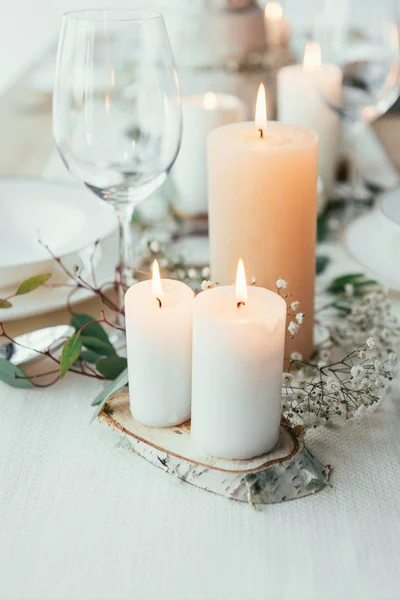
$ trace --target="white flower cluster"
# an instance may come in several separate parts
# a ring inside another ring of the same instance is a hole
[[[359,417],[375,408],[382,399],[388,385],[394,376],[397,365],[397,357],[394,349],[400,337],[400,323],[391,311],[391,305],[385,292],[380,289],[362,296],[354,295],[354,290],[347,289],[344,293],[345,300],[341,302],[341,314],[346,315],[328,326],[329,339],[325,340],[315,359],[308,363],[303,362],[303,357],[297,352],[291,353],[289,371],[283,375],[282,403],[284,416],[293,424],[300,423],[308,427],[315,427],[334,418],[348,419],[352,417]],[[357,349],[347,352],[350,346]],[[347,353],[342,359],[340,352]]]
[[[330,329],[331,336],[340,346],[348,348],[361,345],[366,341],[368,350],[374,349],[378,355],[387,352],[388,348],[392,348],[400,335],[400,322],[391,312],[391,305],[387,295],[382,289],[377,290],[359,298],[347,298],[341,305],[347,313],[343,319],[337,321]]]

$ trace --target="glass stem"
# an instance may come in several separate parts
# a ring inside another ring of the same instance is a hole
[[[350,184],[349,188],[350,192],[348,201],[346,207],[346,213],[345,218],[347,222],[354,219],[357,215],[363,203],[371,197],[365,186],[358,164],[358,157],[360,153],[360,138],[367,125],[364,121],[357,121],[351,125],[349,144],[350,152]]]
[[[118,300],[120,311],[124,306],[124,297],[126,291],[134,281],[133,274],[133,258],[131,234],[131,223],[134,210],[134,205],[125,203],[115,205],[115,209],[118,221],[119,229],[119,241],[118,290]],[[120,312],[118,325],[124,325],[124,318]]]

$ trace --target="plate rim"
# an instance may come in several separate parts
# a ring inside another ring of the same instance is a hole
[[[362,220],[370,219],[376,211],[374,210],[357,216],[348,223],[344,229],[341,236],[342,244],[349,256],[364,268],[381,282],[384,280],[383,285],[394,291],[399,292],[400,290],[400,280],[396,281],[383,275],[383,276],[376,270],[365,262],[360,259],[349,246],[348,239],[349,232],[351,228]]]
[[[2,182],[10,183],[19,182],[37,184],[43,184],[56,187],[70,188],[72,190],[80,193],[85,190],[88,192],[88,196],[92,198],[95,202],[97,200],[102,204],[107,205],[109,204],[99,198],[77,182],[69,182],[53,179],[48,179],[41,177],[0,176],[0,189]],[[77,246],[73,246],[67,251],[63,251],[59,254],[60,258],[64,258],[81,251],[93,243],[98,239],[105,239],[112,235],[117,230],[118,226],[116,218],[113,223],[110,219],[110,224],[101,236],[97,236],[93,239],[90,239],[81,245]],[[50,254],[48,258],[30,260],[3,266],[0,263],[0,270],[20,269],[24,267],[43,264],[53,259]],[[115,214],[111,206],[109,205],[113,214]]]

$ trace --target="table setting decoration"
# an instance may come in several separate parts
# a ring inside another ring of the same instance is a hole
[[[112,380],[92,403],[97,408],[94,415],[125,437],[136,452],[163,470],[199,487],[253,505],[299,498],[322,489],[326,486],[330,468],[323,466],[304,444],[305,430],[333,422],[337,424],[369,412],[379,404],[395,372],[397,361],[394,350],[400,331],[399,322],[391,312],[388,298],[377,284],[359,273],[341,276],[330,282],[317,306],[315,329],[326,331],[311,361],[305,362],[299,353],[293,352],[289,360],[289,367],[278,386],[283,420],[279,428],[279,443],[275,449],[257,459],[235,460],[213,458],[192,441],[185,407],[175,420],[183,425],[168,426],[166,421],[153,426],[143,425],[131,415],[128,396],[120,391],[128,381],[127,361],[117,354],[104,327],[111,332],[117,325],[102,314],[100,320],[87,315],[72,313],[71,323],[76,332],[64,344],[59,359],[51,349],[35,351],[52,362],[54,369],[43,372],[43,377],[53,376],[53,384],[70,371],[86,376]],[[23,369],[0,357],[0,379],[12,386],[25,387],[40,385],[41,375],[37,372],[31,380]],[[303,321],[298,302],[287,292],[287,281],[278,280],[277,291],[288,303],[289,325]],[[161,313],[164,293],[155,267],[156,282],[143,281],[143,294],[153,297],[155,314]],[[157,391],[160,379],[155,376],[155,407],[151,413],[151,398],[144,414],[139,411],[140,419],[159,418]],[[207,406],[202,406],[201,428],[209,437],[211,422],[219,423],[212,412],[207,415]],[[202,295],[222,292],[227,289],[204,281]],[[13,340],[8,336],[5,325],[1,324],[1,333],[17,346],[29,349],[29,340]],[[131,398],[142,389],[145,394],[149,383],[133,382]],[[240,289],[235,311],[240,311],[246,299]],[[146,356],[133,353],[133,369]],[[164,386],[158,388],[167,407],[168,391]],[[144,307],[137,304],[138,318]],[[244,275],[239,268],[239,286]],[[170,370],[176,371],[176,363],[170,363]],[[204,378],[205,390],[209,390],[208,380]],[[247,287],[248,292],[256,292],[257,288]],[[150,367],[143,363],[144,374]],[[141,370],[134,369],[135,377]],[[236,413],[232,404],[232,417]],[[185,369],[178,365],[181,374]],[[277,363],[277,375],[281,373]],[[215,435],[209,439],[215,443]]]

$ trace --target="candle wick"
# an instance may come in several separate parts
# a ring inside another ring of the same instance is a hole
[[[161,299],[157,297],[156,300],[158,301],[159,307],[160,308],[162,308],[162,303]]]
[[[245,306],[245,302],[244,301],[241,301],[237,302],[237,308],[240,308],[241,306]]]
[[[264,136],[264,133],[262,128],[259,128],[258,130],[260,134],[260,135],[261,140]]]

